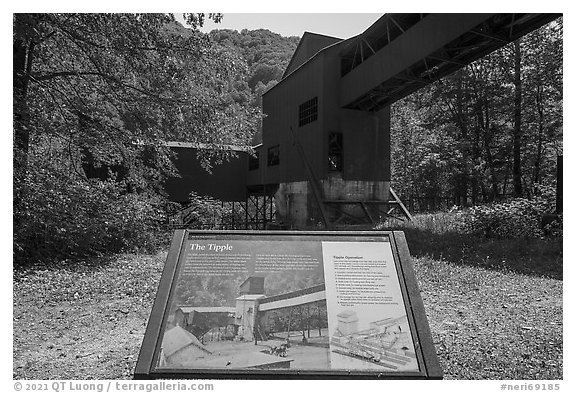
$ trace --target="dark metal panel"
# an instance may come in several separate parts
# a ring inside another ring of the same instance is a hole
[[[280,151],[280,163],[276,166],[267,166],[265,158],[259,174],[250,174],[251,182],[259,178],[263,184],[274,184],[307,180],[305,161],[306,159],[316,175],[320,175],[324,161],[321,155],[323,139],[323,117],[327,115],[322,108],[325,95],[322,75],[326,72],[324,59],[325,51],[305,63],[299,71],[290,75],[278,85],[263,96],[263,111],[266,116],[263,121],[263,143],[262,152],[265,156],[269,147],[279,145]],[[314,97],[318,97],[318,119],[299,127],[299,106]]]
[[[359,65],[378,51],[424,18],[428,14],[395,14],[387,13],[362,33],[342,46],[341,59],[341,75],[343,76]]]
[[[344,109],[340,110],[340,126],[343,133],[343,171],[342,176],[344,180],[373,181],[390,181],[391,176],[390,171],[390,111],[388,107],[377,113]]]
[[[400,231],[393,231],[393,237],[401,263],[400,264],[408,293],[407,300],[412,311],[418,328],[416,332],[422,353],[424,358],[425,370],[429,378],[438,379],[442,379],[443,375],[443,371],[438,360],[421,296],[418,287],[416,278],[411,263],[411,259],[404,232]]]
[[[402,72],[405,68],[409,67],[488,19],[492,14],[431,14],[408,30],[348,74],[342,78],[342,88],[340,94],[340,106],[346,106],[383,82]]]
[[[179,257],[185,240],[186,230],[177,230],[174,233],[162,276],[159,285],[157,292],[157,296],[154,302],[135,369],[134,376],[135,379],[150,379],[150,373],[152,369],[154,352],[156,349],[160,335],[161,326],[164,315],[164,311],[168,308],[169,290],[173,282]]]
[[[339,100],[340,84],[340,65],[339,48],[333,50],[327,50],[308,63],[298,72],[290,75],[273,91],[268,92],[263,98],[265,117],[261,165],[260,170],[249,173],[249,184],[274,184],[309,180],[305,170],[306,160],[317,179],[328,179],[328,137],[331,132],[343,133],[344,140],[344,165],[342,173],[343,180],[374,181],[390,181],[390,127],[389,108],[376,113],[341,109]],[[318,119],[301,127],[298,126],[298,106],[307,100],[318,96]],[[276,144],[280,144],[280,164],[276,167],[266,167],[266,149]],[[301,151],[297,148],[296,143],[302,147]]]
[[[165,189],[168,194],[170,200],[178,202],[187,202],[189,194],[193,191],[200,195],[209,196],[216,199],[224,201],[244,201],[246,198],[246,178],[248,158],[248,153],[242,152],[236,152],[237,156],[220,164],[215,164],[212,168],[212,173],[207,172],[201,165],[197,157],[197,149],[189,147],[170,147],[176,152],[177,156],[174,163],[181,176],[180,178],[174,177],[167,179],[165,183]]]
[[[304,33],[282,77],[284,78],[310,59],[320,51],[328,46],[336,43],[342,41],[342,39],[334,37],[308,32],[304,32]]]
[[[320,149],[315,155],[322,160],[321,165],[321,178],[326,179],[333,176],[336,172],[329,172],[328,151],[329,135],[334,132],[342,134],[342,179],[346,181],[390,181],[389,157],[390,153],[389,134],[389,109],[384,109],[379,112],[373,112],[342,109],[339,102],[341,77],[340,70],[340,63],[341,45],[333,51],[327,51],[324,62],[324,83],[323,87],[324,95],[322,102],[323,122],[322,139]]]
[[[247,174],[247,186],[254,185],[258,185],[265,184],[264,175],[266,168],[267,161],[266,160],[267,149],[264,149],[264,145],[260,145],[256,147],[255,146],[254,150],[257,155],[258,163],[258,168],[254,169],[248,169]]]

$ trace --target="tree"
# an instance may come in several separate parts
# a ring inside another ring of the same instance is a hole
[[[522,187],[522,170],[521,155],[522,123],[521,119],[522,113],[522,88],[521,65],[521,40],[519,39],[514,42],[514,121],[513,144],[513,173],[514,195],[520,198],[523,194]]]
[[[522,59],[524,82],[523,99],[526,109],[523,114],[526,131],[526,147],[525,154],[526,180],[532,183],[550,182],[553,173],[546,169],[555,166],[556,156],[561,154],[562,128],[562,98],[563,62],[562,39],[563,24],[560,18],[542,29],[542,32],[533,32],[522,39],[523,55]]]
[[[32,139],[49,134],[77,146],[88,147],[96,160],[106,164],[123,163],[136,169],[141,162],[137,159],[144,146],[153,146],[160,155],[155,164],[169,164],[162,143],[169,140],[180,140],[205,143],[217,146],[224,144],[247,144],[253,124],[249,108],[230,107],[230,81],[246,67],[240,58],[214,45],[200,32],[191,29],[186,36],[169,28],[175,23],[172,15],[156,14],[16,14],[14,18],[14,82],[15,156],[23,159],[15,164],[15,169],[23,168]],[[204,15],[192,15],[187,18],[194,25],[201,23]]]
[[[464,67],[454,74],[428,86],[394,104],[392,122],[392,165],[394,186],[405,199],[411,196],[453,196],[457,204],[487,202],[513,194],[531,197],[534,186],[539,183],[552,183],[554,179],[556,155],[562,150],[562,20],[561,18],[521,38],[523,43],[512,43]]]
[[[128,208],[129,198],[123,196],[127,190],[153,194],[165,175],[174,173],[167,141],[197,142],[213,147],[215,153],[225,144],[248,145],[258,120],[258,111],[250,106],[236,103],[232,96],[236,77],[247,72],[247,65],[235,52],[216,44],[195,28],[204,21],[204,14],[187,14],[186,18],[193,29],[182,29],[171,14],[15,14],[13,39],[14,121],[14,212],[16,249],[26,249],[30,242],[48,242],[45,237],[71,230],[86,230],[92,225],[124,224],[126,214],[138,214]],[[85,159],[122,182],[104,185],[88,181],[80,164]],[[99,222],[91,222],[94,215],[91,211],[117,215],[118,221],[98,215]],[[113,202],[105,195],[116,195],[115,211],[104,208]],[[75,217],[67,214],[73,205],[82,212]],[[46,229],[42,234],[34,234],[35,228],[40,224]],[[101,199],[81,198],[82,194],[99,195]],[[38,206],[41,200],[51,200],[52,205]],[[60,234],[55,243],[66,241],[66,236]],[[88,210],[83,199],[89,199],[92,204]],[[115,228],[117,236],[122,236],[123,228]],[[230,153],[222,150],[219,154],[223,159]],[[54,221],[45,214],[53,210]],[[221,15],[207,15],[218,20]],[[39,217],[46,219],[40,223],[35,220]],[[99,244],[100,249],[106,249],[106,244]]]

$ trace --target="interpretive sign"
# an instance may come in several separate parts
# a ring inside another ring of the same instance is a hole
[[[384,378],[441,378],[442,374],[431,339],[428,325],[410,261],[408,249],[402,232],[379,232],[189,231],[180,230],[175,232],[135,371],[135,378],[265,378],[269,377],[302,378],[335,377]]]

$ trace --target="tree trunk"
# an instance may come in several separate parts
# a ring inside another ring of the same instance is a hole
[[[490,116],[491,116],[489,104],[489,100],[485,97],[485,111],[486,116],[485,120],[486,132],[485,137],[487,160],[490,172],[492,191],[492,200],[495,200],[498,196],[498,179],[494,162],[492,151],[490,147],[493,139],[493,129],[490,123]]]
[[[27,38],[25,32],[27,28],[25,21],[28,17],[24,14],[14,14],[13,62],[13,183],[14,195],[13,193],[14,226],[18,227],[20,220],[20,214],[22,207],[22,203],[24,196],[24,180],[26,176],[30,136],[30,117],[27,102],[27,98],[29,78],[32,66],[34,47],[34,42]]]
[[[319,337],[321,337],[321,330],[322,326],[320,314],[320,306],[318,303],[317,308],[317,317],[318,329]]]
[[[475,205],[478,203],[478,197],[479,189],[482,188],[482,178],[483,177],[479,176],[478,169],[480,166],[481,157],[480,136],[480,127],[474,127],[474,132],[472,140],[472,166],[473,164],[472,173],[472,182],[471,186],[472,190],[472,204]]]
[[[13,91],[14,105],[13,110],[14,132],[14,147],[26,158],[29,147],[29,113],[27,103],[27,98],[29,78],[32,66],[34,49],[35,43],[27,38],[25,31],[31,27],[25,25],[28,18],[22,14],[14,14],[14,29],[13,54]]]
[[[292,315],[293,308],[291,308],[289,314],[288,321],[287,334],[286,338],[287,342],[289,342],[290,332],[291,327]]]
[[[307,326],[307,330],[308,338],[310,338],[310,305],[308,305],[307,308],[307,314],[306,312],[307,320],[306,319]]]
[[[513,174],[514,194],[517,198],[523,196],[522,177],[521,154],[521,144],[522,134],[521,127],[522,93],[521,70],[521,50],[520,39],[514,41],[514,84],[515,88],[514,107],[514,119],[513,142]]]
[[[537,79],[537,84],[536,103],[538,114],[538,136],[536,158],[534,164],[534,168],[533,183],[540,183],[541,171],[541,164],[543,152],[544,126],[543,96],[543,89],[541,81],[539,75]]]
[[[464,94],[463,71],[461,68],[457,73],[457,82],[456,103],[457,121],[460,131],[460,136],[461,140],[466,141],[468,140],[468,129],[467,118],[464,106]],[[467,204],[467,198],[469,185],[470,171],[469,164],[467,160],[470,154],[469,149],[466,147],[465,155],[466,159],[463,162],[463,166],[461,169],[461,174],[458,178],[456,189],[456,197],[459,205],[464,206]]]

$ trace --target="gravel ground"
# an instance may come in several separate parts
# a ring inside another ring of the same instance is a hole
[[[414,259],[414,265],[435,345],[446,379],[509,379],[518,380],[563,379],[562,280],[456,265],[424,257]]]
[[[13,379],[131,379],[166,255],[161,252],[155,255],[140,255],[130,254],[80,263],[37,267],[14,271],[13,308]],[[562,333],[562,280],[452,264],[442,260],[420,257],[413,261],[438,355],[447,379],[562,379],[563,338]]]

